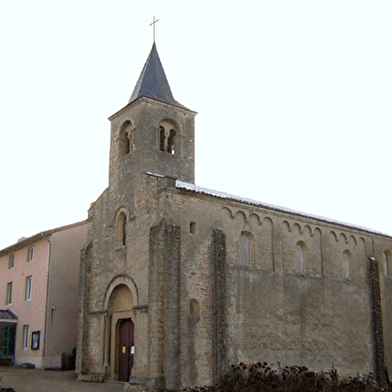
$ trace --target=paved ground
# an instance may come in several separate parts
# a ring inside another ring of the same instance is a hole
[[[0,388],[14,388],[15,392],[122,392],[125,384],[126,383],[116,382],[94,383],[78,382],[75,377],[74,371],[57,371],[30,369],[23,369],[17,366],[0,366]]]

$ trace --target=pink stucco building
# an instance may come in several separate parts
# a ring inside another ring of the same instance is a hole
[[[76,344],[79,279],[80,251],[86,245],[87,229],[87,221],[77,223],[42,232],[28,238],[22,238],[16,243],[0,251],[0,360],[12,361],[17,364],[26,363],[34,364],[38,368],[51,369],[72,368],[72,358]]]

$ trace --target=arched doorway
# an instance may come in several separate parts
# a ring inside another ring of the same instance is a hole
[[[107,341],[109,352],[109,362],[111,370],[111,380],[128,381],[132,373],[132,368],[134,364],[135,344],[134,338],[135,334],[133,307],[133,297],[129,288],[124,284],[118,284],[111,293],[108,303],[108,313],[109,317],[108,322],[108,334]]]

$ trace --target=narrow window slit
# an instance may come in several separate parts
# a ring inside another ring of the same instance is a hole
[[[191,221],[189,226],[190,232],[191,234],[195,234],[196,232],[196,222]]]

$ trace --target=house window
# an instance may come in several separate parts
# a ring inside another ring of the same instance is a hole
[[[23,337],[22,348],[25,350],[27,350],[29,346],[29,325],[24,325],[23,328]]]
[[[34,258],[34,246],[33,246],[29,248],[28,251],[28,262],[32,261]]]
[[[196,232],[196,222],[192,221],[191,223],[190,221],[189,229],[191,234],[195,234]]]
[[[9,263],[8,268],[10,269],[14,268],[15,260],[15,254],[11,254],[9,257]]]
[[[119,246],[126,245],[127,235],[127,217],[125,213],[121,212],[118,217],[117,224],[117,245]]]
[[[32,297],[32,276],[28,276],[26,279],[25,295],[25,299],[26,301],[30,301]]]
[[[306,254],[307,248],[305,243],[301,241],[298,241],[295,247],[295,255],[296,271],[299,272],[303,272],[305,271],[306,259]]]
[[[12,296],[13,286],[13,282],[8,282],[7,285],[6,300],[6,304],[9,305],[12,303]]]

